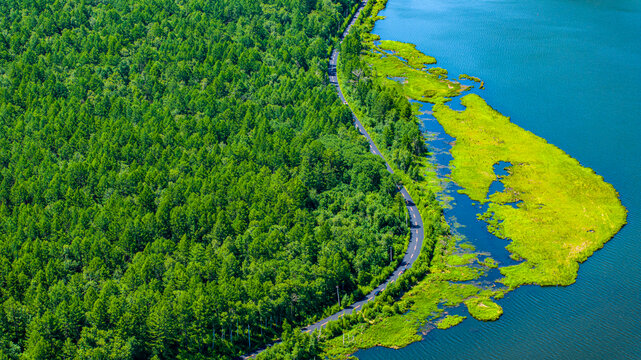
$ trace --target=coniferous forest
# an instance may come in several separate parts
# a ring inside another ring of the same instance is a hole
[[[322,316],[337,304],[337,289],[343,303],[362,296],[386,277],[405,251],[408,231],[404,204],[397,192],[397,181],[354,128],[351,113],[339,100],[326,75],[329,53],[357,2],[353,0],[55,0],[5,0],[0,3],[0,351],[0,359],[118,359],[231,358],[257,346]],[[390,135],[389,144],[416,143],[417,130],[409,126]],[[384,117],[395,105],[389,100],[379,116]],[[407,110],[406,99],[397,102]]]

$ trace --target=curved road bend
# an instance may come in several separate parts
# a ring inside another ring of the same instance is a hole
[[[392,274],[380,285],[360,300],[332,315],[302,329],[302,331],[310,333],[323,327],[330,321],[336,320],[345,315],[357,312],[367,303],[374,300],[377,295],[385,290],[387,286],[397,280],[407,269],[411,268],[414,263],[420,254],[423,243],[424,233],[423,221],[417,207],[405,187],[401,187],[400,192],[405,200],[406,205],[409,213],[409,221],[411,233],[408,248],[402,261]],[[336,48],[332,51],[328,72],[330,81],[336,88],[339,97],[344,104],[348,106],[337,79],[336,68],[340,49]],[[372,153],[381,157],[385,163],[387,169],[390,173],[394,173],[393,169],[389,165],[353,111],[352,114],[355,126],[368,141]],[[363,8],[367,4],[367,0],[360,4],[359,8],[344,32],[341,36],[341,43],[349,32]],[[267,348],[261,348],[249,354],[244,355],[241,359],[247,359],[255,356]]]

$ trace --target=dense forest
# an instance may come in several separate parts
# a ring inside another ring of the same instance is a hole
[[[397,192],[397,182],[351,125],[351,112],[340,102],[326,76],[329,53],[356,0],[176,0],[4,0],[0,4],[0,359],[119,359],[230,358],[284,334],[292,334],[291,325],[305,324],[337,304],[337,288],[343,304],[375,286],[403,254],[407,233],[404,204]]]

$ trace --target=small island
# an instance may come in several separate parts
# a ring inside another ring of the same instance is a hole
[[[444,330],[457,325],[461,323],[466,317],[465,316],[455,315],[449,315],[441,319],[437,324],[437,328],[443,330]]]
[[[465,302],[469,312],[475,319],[483,321],[493,321],[498,319],[503,313],[503,309],[497,304],[487,299],[473,298],[466,301]]]

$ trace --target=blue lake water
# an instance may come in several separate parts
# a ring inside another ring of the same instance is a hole
[[[581,265],[576,283],[568,287],[521,287],[498,302],[505,310],[498,322],[485,323],[469,318],[460,325],[445,331],[433,330],[423,340],[400,350],[377,348],[361,351],[356,354],[360,359],[466,359],[477,358],[516,359],[616,359],[641,358],[641,140],[641,93],[638,88],[641,83],[641,0],[389,0],[386,9],[380,14],[387,19],[377,22],[374,32],[382,38],[414,43],[422,51],[437,58],[438,66],[448,69],[451,79],[463,73],[479,77],[485,81],[485,90],[475,90],[493,107],[511,118],[514,123],[546,139],[601,175],[619,191],[623,203],[628,209],[628,224],[609,242]],[[477,221],[475,215],[482,209],[466,197],[456,193],[457,185],[450,183],[445,193],[454,198],[446,216],[457,232],[504,264],[512,261],[503,248],[507,243],[488,234],[483,223]],[[432,136],[433,159],[441,165],[449,162],[449,138],[429,115],[424,115],[423,130]],[[439,175],[446,177],[450,170],[441,167]],[[461,106],[454,100],[453,108]]]

